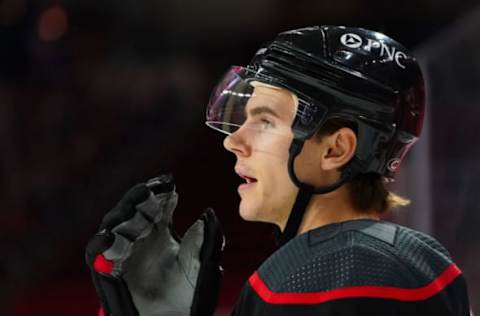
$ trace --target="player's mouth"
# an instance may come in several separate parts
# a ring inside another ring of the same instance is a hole
[[[239,185],[238,190],[239,194],[242,191],[246,190],[253,187],[258,181],[258,180],[243,170],[241,169],[243,168],[237,168],[236,166],[235,170],[236,172],[245,182]]]
[[[242,184],[239,185],[238,190],[239,192],[242,191],[246,190],[253,187],[257,181],[255,178],[245,177],[241,177],[246,180],[246,182]]]

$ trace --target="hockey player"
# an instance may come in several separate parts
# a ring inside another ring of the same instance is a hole
[[[244,220],[269,222],[278,225],[280,248],[253,273],[244,288],[232,315],[469,315],[469,307],[465,280],[446,250],[431,237],[404,227],[379,220],[381,215],[394,206],[406,204],[406,200],[386,190],[384,182],[392,179],[406,153],[420,135],[425,105],[423,78],[415,58],[399,43],[380,33],[358,28],[319,26],[283,32],[258,52],[247,67],[234,66],[229,70],[213,92],[207,108],[207,125],[226,134],[223,146],[237,157],[235,172],[246,181],[238,189],[241,199],[239,212]],[[134,187],[104,219],[100,231],[87,246],[87,259],[105,313],[111,315],[212,315],[216,302],[219,281],[222,232],[213,211],[209,210],[190,228],[181,240],[172,233],[171,215],[177,201],[172,178],[163,176]]]

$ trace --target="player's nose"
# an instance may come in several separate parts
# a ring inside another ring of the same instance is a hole
[[[243,128],[239,128],[238,130],[231,134],[226,137],[223,142],[224,147],[226,150],[231,152],[238,156],[243,156],[241,157],[249,156],[251,152],[251,149],[246,136],[243,130]]]

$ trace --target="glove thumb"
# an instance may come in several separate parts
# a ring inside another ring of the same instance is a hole
[[[204,239],[204,227],[205,223],[203,219],[198,219],[187,231],[184,236],[181,242],[178,254],[178,258],[180,265],[183,269],[186,277],[189,283],[195,288],[200,268],[201,263],[200,259],[201,249],[203,245]]]

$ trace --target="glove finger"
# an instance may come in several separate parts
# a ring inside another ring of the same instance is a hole
[[[134,206],[146,200],[150,196],[150,192],[144,183],[136,185],[129,190],[115,207],[109,212],[104,217],[100,226],[100,230],[106,229],[109,230],[123,222],[128,220],[133,217],[136,211]]]
[[[155,195],[163,193],[170,192],[175,190],[175,185],[173,177],[171,174],[165,174],[148,180],[146,183],[147,188],[155,194]]]
[[[131,241],[144,238],[150,234],[152,227],[152,222],[159,222],[167,213],[170,220],[177,201],[174,190],[175,186],[171,175],[163,175],[158,177],[148,180],[146,184],[139,184],[129,190],[116,207],[107,215],[102,228],[108,227],[112,232],[120,234]],[[158,193],[156,197],[153,192]]]
[[[188,229],[183,238],[179,248],[178,257],[179,262],[190,284],[194,287],[196,283],[200,267],[200,254],[204,239],[204,228],[205,222],[201,219],[199,219]]]
[[[136,212],[131,218],[127,220],[112,228],[112,232],[119,234],[128,239],[128,240],[133,242],[139,239],[144,238],[149,235],[153,227],[151,219],[147,218],[144,214],[140,212]]]
[[[220,266],[221,255],[223,249],[224,239],[223,232],[219,221],[212,209],[207,209],[205,213],[188,229],[184,236],[180,245],[179,253],[178,257],[181,264],[190,280],[195,285],[199,271],[201,265],[205,265],[207,263]]]
[[[177,204],[178,197],[175,191],[175,186],[173,176],[169,174],[147,180],[146,187],[153,193],[148,200],[141,204],[137,205],[137,209],[154,223],[161,223],[167,226],[171,223],[173,212]]]
[[[222,270],[220,264],[224,243],[224,235],[219,221],[212,209],[207,209],[201,218],[205,224],[204,227],[204,240],[200,255],[201,265],[195,290],[194,297],[192,302],[191,315],[195,316],[212,315],[216,307],[222,276]]]
[[[172,219],[173,212],[177,204],[178,200],[178,196],[175,191],[171,191],[154,195],[151,193],[150,197],[146,201],[136,206],[137,210],[140,212],[148,219],[152,222],[158,224],[162,224],[163,226],[167,226],[171,223]]]
[[[172,191],[155,195],[151,192],[147,199],[134,207],[137,211],[131,218],[121,223],[113,228],[112,231],[122,235],[123,236],[132,241],[145,238],[151,233],[154,223],[163,223],[163,225],[157,225],[157,228],[161,230],[167,230],[169,225],[171,222],[172,215],[177,203],[178,198],[176,193]]]
[[[162,207],[163,211],[163,214],[159,217],[155,219],[160,221],[158,222],[168,227],[172,222],[172,216],[178,202],[178,195],[176,192],[172,192],[169,196],[164,196],[165,194],[154,196],[158,199],[161,199],[163,203]]]
[[[225,242],[224,234],[220,222],[216,216],[214,210],[210,208],[203,213],[202,219],[205,223],[204,240],[204,244],[201,250],[200,258],[202,262],[210,260],[216,263],[220,263],[223,249]]]

